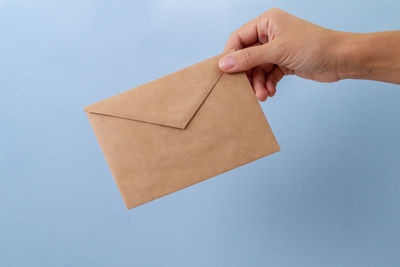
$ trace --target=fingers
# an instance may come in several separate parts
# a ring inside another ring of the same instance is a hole
[[[267,98],[269,94],[266,87],[265,71],[261,68],[257,67],[253,69],[252,73],[252,77],[251,81],[253,89],[257,98],[261,101],[265,101]]]
[[[219,66],[221,70],[228,73],[232,73],[244,71],[248,70],[260,64],[275,63],[277,55],[277,51],[276,46],[273,41],[272,41],[263,45],[256,46],[243,49],[230,53],[219,60]]]
[[[246,75],[247,76],[250,81],[252,76],[251,73],[252,75],[252,70],[250,69],[245,71]],[[250,46],[254,46],[261,45],[261,43],[257,41],[256,42],[250,45]],[[270,72],[268,71],[270,70],[266,71],[266,72]]]
[[[266,101],[267,97],[271,97],[275,95],[276,91],[276,86],[278,82],[282,79],[284,75],[280,68],[276,64],[268,74],[262,67],[258,66],[253,69],[252,74],[251,84],[255,93],[256,97],[261,101]]]
[[[242,26],[234,32],[231,35],[228,39],[228,40],[225,46],[224,51],[233,50],[231,49],[238,50],[244,48],[251,45],[256,42],[257,42],[258,38],[257,29],[257,22],[255,18]]]
[[[265,86],[269,96],[274,96],[276,92],[276,86],[278,82],[282,79],[284,75],[280,68],[278,66],[274,66],[270,73],[268,73],[266,80]]]
[[[266,74],[272,71],[272,70],[275,65],[273,64],[268,63],[266,64],[261,64],[256,67],[261,67],[264,71]]]
[[[271,39],[268,35],[268,28],[270,17],[271,15],[275,16],[285,12],[277,8],[271,8],[266,12],[243,25],[238,29],[231,34],[224,48],[224,51],[235,50],[239,50],[247,47],[258,41],[262,43],[266,43]]]

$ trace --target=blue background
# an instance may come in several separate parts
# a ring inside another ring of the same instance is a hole
[[[229,34],[242,24],[272,7],[279,7],[315,23],[338,30],[361,32],[400,29],[400,2],[396,0],[366,1],[322,1],[316,0],[244,1],[164,1],[46,0],[34,1],[0,0],[0,266],[308,266],[400,266],[400,86],[380,82],[349,80],[331,84],[323,84],[287,76],[278,86],[277,96],[261,104],[283,151],[132,210],[126,210],[82,107],[220,53]]]

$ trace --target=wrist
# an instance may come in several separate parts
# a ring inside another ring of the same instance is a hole
[[[347,79],[369,79],[372,73],[372,67],[371,62],[373,62],[371,53],[369,52],[368,41],[364,34],[351,33],[341,32],[339,35],[340,40],[337,46],[337,72],[340,80]]]
[[[399,83],[400,71],[400,54],[397,47],[400,42],[400,36],[398,32],[359,33],[348,33],[342,32],[338,34],[341,40],[337,46],[337,72],[340,79],[362,79],[375,80]]]

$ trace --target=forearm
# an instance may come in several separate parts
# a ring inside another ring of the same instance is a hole
[[[337,71],[341,79],[364,79],[382,81],[400,84],[400,31],[391,31],[389,32],[382,32],[361,34],[353,33],[339,33],[340,37],[337,44],[338,48],[338,69]]]

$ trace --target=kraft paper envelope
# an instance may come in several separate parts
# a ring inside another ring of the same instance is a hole
[[[222,73],[217,66],[219,55],[153,81],[86,107],[86,113],[125,203],[128,209],[132,208],[194,184],[265,156],[278,151],[279,147],[260,106],[244,73],[232,74]]]

